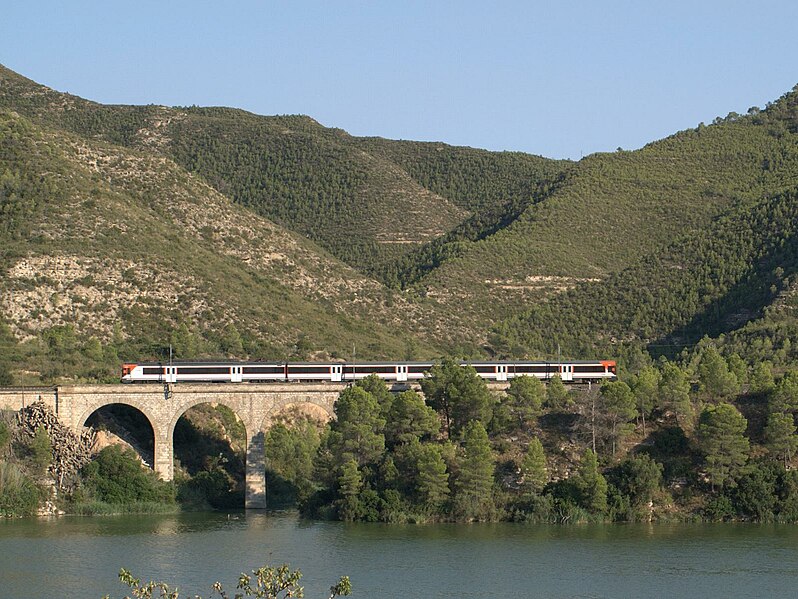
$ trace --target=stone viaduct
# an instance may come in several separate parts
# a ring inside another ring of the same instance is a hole
[[[154,434],[154,469],[165,480],[173,479],[173,435],[178,419],[191,407],[205,403],[221,404],[230,408],[241,420],[246,430],[246,483],[245,504],[248,509],[266,508],[266,491],[264,445],[264,435],[275,416],[294,407],[304,410],[310,409],[329,418],[333,417],[333,405],[344,385],[332,383],[284,383],[262,384],[230,383],[202,384],[179,383],[167,386],[160,384],[119,384],[0,389],[0,409],[18,410],[27,404],[41,400],[52,410],[65,425],[79,432],[93,413],[102,407],[114,404],[125,404],[136,408],[148,419]]]

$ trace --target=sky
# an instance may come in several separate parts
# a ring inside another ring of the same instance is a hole
[[[594,152],[636,148],[686,128],[775,100],[798,83],[798,3],[794,0],[738,0],[533,1],[323,1],[205,0],[70,1],[4,0],[0,16],[0,63],[40,83],[102,103],[231,106],[262,114],[307,114],[328,127],[341,128],[355,135],[442,142],[496,150],[521,151],[556,158],[576,159]]]

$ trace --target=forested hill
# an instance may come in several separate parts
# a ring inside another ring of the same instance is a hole
[[[677,238],[701,229],[730,210],[791,189],[795,185],[798,168],[795,123],[795,92],[780,99],[763,111],[753,110],[747,116],[731,115],[710,125],[687,130],[638,150],[588,156],[566,172],[542,200],[529,205],[517,218],[491,235],[469,244],[459,243],[452,257],[427,275],[419,286],[441,302],[464,307],[474,314],[514,314],[520,306],[580,284],[602,280],[634,264],[642,255],[659,253]]]
[[[50,90],[0,66],[0,104],[38,121],[95,139],[164,154],[189,171],[198,174],[220,192],[257,213],[312,239],[363,273],[386,268],[390,261],[450,230],[474,212],[499,207],[518,196],[529,196],[529,190],[560,172],[562,162],[521,154],[493,153],[438,144],[396,143],[351,137],[342,130],[325,128],[307,116],[265,117],[234,109],[218,108],[143,106],[106,106]]]
[[[249,356],[259,359],[349,356],[354,344],[363,357],[433,355],[440,352],[412,333],[419,309],[330,256],[309,241],[237,205],[168,159],[37,125],[19,114],[0,109],[0,255],[1,259],[0,385],[13,380],[118,379],[120,361],[162,357],[169,344],[183,357]]]
[[[793,328],[790,306],[794,292],[793,206],[798,185],[798,89],[767,106],[680,132],[638,150],[590,155],[577,163],[512,152],[495,152],[430,143],[355,137],[302,116],[260,116],[230,108],[107,106],[44,87],[0,66],[0,203],[2,247],[0,358],[51,381],[58,373],[43,374],[57,363],[89,364],[82,377],[104,377],[121,357],[153,357],[172,341],[183,357],[346,358],[354,349],[361,358],[432,358],[444,354],[542,357],[558,351],[572,357],[614,356],[628,346],[688,348],[703,336],[724,334],[729,351],[755,346],[763,357],[792,359],[783,342]]]
[[[653,353],[668,353],[657,348],[678,348],[695,345],[704,335],[717,336],[732,332],[749,322],[763,317],[768,307],[776,303],[784,307],[791,305],[798,269],[798,192],[797,188],[737,209],[715,221],[705,229],[685,236],[659,253],[645,256],[634,265],[597,284],[581,286],[496,327],[495,344],[506,351],[513,347],[534,348],[548,355],[557,351],[557,343],[567,354],[612,353],[614,345],[637,342],[651,347]],[[773,354],[760,359],[775,359]]]

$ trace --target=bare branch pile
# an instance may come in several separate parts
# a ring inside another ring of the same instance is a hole
[[[63,488],[64,480],[69,481],[91,458],[91,451],[95,434],[93,428],[86,429],[82,434],[77,434],[59,421],[57,417],[44,402],[38,401],[20,410],[17,414],[18,433],[20,437],[30,439],[34,437],[38,428],[43,427],[47,432],[50,438],[52,449],[52,461],[48,470],[55,480],[59,489]]]

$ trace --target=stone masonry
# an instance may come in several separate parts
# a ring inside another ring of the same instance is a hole
[[[334,403],[344,386],[331,383],[303,384],[299,383],[251,384],[195,384],[180,383],[167,386],[146,384],[124,385],[93,385],[0,389],[0,409],[18,410],[25,405],[38,400],[44,401],[63,423],[80,432],[93,412],[104,406],[114,404],[126,404],[138,409],[148,420],[154,432],[154,469],[165,480],[173,479],[173,433],[178,419],[191,407],[204,403],[217,403],[229,407],[244,423],[247,438],[246,461],[246,508],[251,509],[266,508],[266,491],[264,449],[264,435],[275,416],[294,407],[301,409],[314,406],[315,411],[332,419]]]

